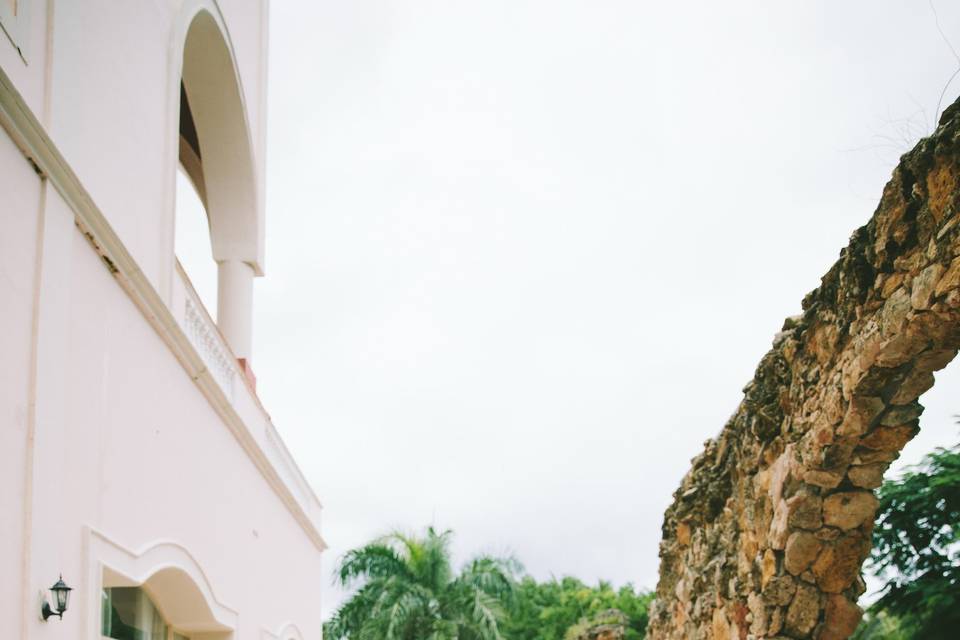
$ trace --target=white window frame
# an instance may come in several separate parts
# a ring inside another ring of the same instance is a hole
[[[29,40],[29,31],[31,7],[33,0],[0,0],[0,27],[25,64],[27,63],[28,55],[27,45]]]

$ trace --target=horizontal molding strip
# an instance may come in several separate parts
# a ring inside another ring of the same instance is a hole
[[[110,272],[161,337],[233,434],[243,449],[317,549],[323,551],[328,547],[317,528],[220,387],[162,298],[142,271],[29,107],[24,101],[4,71],[0,67],[0,124],[41,177],[48,179],[74,213],[77,226],[86,236]],[[302,479],[300,471],[294,466],[293,473]]]

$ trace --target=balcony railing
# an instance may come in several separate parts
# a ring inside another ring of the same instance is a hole
[[[176,272],[178,276],[174,281],[173,300],[173,310],[182,328],[205,364],[211,376],[219,385],[229,401],[234,403],[234,387],[239,373],[235,357],[194,289],[182,266],[178,262]]]

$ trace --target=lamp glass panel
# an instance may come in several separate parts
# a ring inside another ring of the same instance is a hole
[[[59,612],[63,612],[67,610],[69,602],[69,598],[71,590],[67,589],[58,589],[55,591],[55,595],[57,603],[57,609]]]

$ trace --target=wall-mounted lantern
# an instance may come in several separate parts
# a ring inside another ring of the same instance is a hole
[[[41,611],[41,615],[45,621],[51,616],[56,615],[62,619],[62,615],[68,608],[70,592],[73,590],[62,581],[62,574],[59,579],[50,589],[51,593],[53,594],[56,605],[56,610],[51,609],[50,604],[44,599]]]

